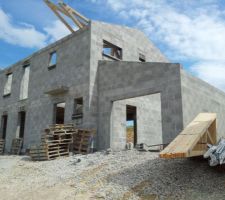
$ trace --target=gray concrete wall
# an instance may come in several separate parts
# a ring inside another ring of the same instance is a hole
[[[137,61],[140,53],[145,54],[147,61],[164,62],[168,61],[151,42],[147,38],[144,34],[139,31],[125,27],[98,22],[91,22],[90,26],[84,30],[80,30],[35,53],[29,57],[17,63],[5,70],[0,71],[0,93],[3,94],[3,90],[6,80],[6,71],[13,71],[13,79],[11,95],[8,97],[0,97],[0,116],[4,112],[8,112],[8,121],[6,143],[6,150],[10,149],[12,139],[16,136],[19,108],[24,106],[27,114],[25,127],[24,148],[29,148],[30,145],[39,142],[41,130],[53,122],[53,112],[54,104],[64,101],[66,102],[65,123],[72,122],[71,117],[73,112],[74,98],[84,97],[84,114],[82,127],[91,128],[97,128],[97,102],[98,98],[97,77],[98,60],[102,60],[103,39],[115,44],[123,48],[123,60]],[[28,99],[21,101],[19,99],[20,85],[23,73],[22,65],[28,58],[30,61],[30,77],[28,93]],[[61,86],[67,86],[70,90],[66,93],[61,95],[53,96],[46,95],[45,92]],[[57,67],[48,71],[49,54],[56,50],[57,52]]]
[[[18,114],[20,106],[24,106],[27,113],[25,128],[24,143],[24,148],[28,148],[39,141],[41,135],[41,131],[49,125],[53,123],[53,114],[54,104],[59,102],[66,101],[65,123],[72,122],[72,116],[74,103],[74,99],[80,97],[84,97],[84,122],[87,121],[89,109],[88,101],[90,60],[90,29],[88,28],[85,30],[81,30],[41,50],[29,57],[30,61],[30,79],[29,84],[28,99],[21,101],[19,99],[20,85],[23,73],[23,69],[22,64],[24,60],[17,63],[8,69],[4,70],[0,72],[0,97],[0,116],[4,112],[8,111],[8,123],[6,137],[6,150],[9,151],[11,146],[12,139],[16,137],[16,133],[18,118]],[[13,78],[11,95],[8,97],[3,97],[3,90],[6,80],[6,76],[5,74],[7,70],[13,71]],[[70,90],[66,93],[61,95],[51,96],[44,93],[50,90],[61,86],[67,86]],[[48,70],[49,56],[50,52],[57,50],[57,67],[51,70]]]
[[[217,113],[217,122],[218,134],[218,138],[223,137],[225,136],[225,122],[224,124],[225,118],[225,95],[222,91],[197,78],[192,76],[183,70],[181,70],[181,76],[182,96],[183,118],[184,127],[188,125],[195,117],[198,113],[203,112],[213,112]]]
[[[131,105],[136,107],[137,111],[137,143],[144,143],[150,145],[158,144],[162,144],[162,131],[161,108],[161,97],[160,93],[139,97],[132,98],[123,100],[120,100],[113,102],[111,117],[111,132],[112,136],[111,140],[112,148],[115,149],[124,149],[126,144],[126,126],[127,128],[126,119],[126,105]]]
[[[98,139],[97,141],[99,149],[104,149],[112,146],[112,133],[110,125],[111,115],[113,103],[114,101],[137,97],[142,96],[159,93],[161,94],[161,109],[163,142],[166,143],[171,141],[183,128],[182,109],[181,95],[180,66],[179,64],[160,63],[149,63],[127,62],[121,62],[99,61],[98,82],[98,90],[99,94],[98,103]]]
[[[123,49],[123,61],[139,61],[139,53],[145,54],[147,62],[169,62],[168,60],[153,44],[141,31],[134,29],[122,26],[104,23],[103,22],[91,21],[91,49],[90,72],[90,87],[89,94],[90,98],[89,99],[90,111],[91,111],[89,120],[90,127],[97,128],[97,114],[98,110],[97,105],[98,105],[97,100],[98,96],[97,83],[98,76],[97,78],[98,61],[108,59],[102,55],[103,47],[103,39]]]

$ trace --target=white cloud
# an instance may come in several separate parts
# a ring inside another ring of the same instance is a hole
[[[181,1],[159,0],[155,1],[151,0],[107,0],[107,5],[121,17],[125,20],[129,20],[140,29],[144,31],[153,41],[165,47],[164,51],[171,60],[175,61],[196,63],[191,68],[192,72],[199,77],[225,91],[225,53],[224,49],[225,45],[225,13],[219,6],[219,2],[216,0],[202,0],[201,2],[193,0],[179,2]],[[102,0],[98,0],[98,4],[100,2],[105,2]]]
[[[18,25],[17,26],[13,25],[11,17],[9,16],[0,8],[0,39],[4,40],[4,41],[14,45],[18,45],[22,47],[37,48],[38,48],[42,47],[46,45],[46,35],[36,30],[34,26],[26,24],[22,24]]]
[[[224,90],[225,88],[225,67],[225,62],[201,62],[197,63],[191,67],[191,71],[199,77],[211,84],[217,87],[222,90]]]
[[[55,21],[50,25],[44,28],[44,29],[47,34],[49,38],[50,42],[53,42],[69,34],[70,34],[70,32],[62,22],[58,20]]]

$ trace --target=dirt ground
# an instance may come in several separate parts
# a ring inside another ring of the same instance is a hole
[[[52,161],[36,162],[31,161],[29,157],[25,156],[0,156],[0,200],[38,200],[42,199],[49,200],[62,200],[66,199],[75,200],[97,200],[101,199],[124,200],[156,200],[160,199],[171,200],[180,200],[184,199],[191,200],[220,199],[225,199],[225,171],[221,168],[213,168],[209,167],[207,161],[200,159],[181,159],[167,160],[159,159],[157,153],[132,151],[110,152],[109,154],[105,152],[100,152],[84,156],[80,155],[57,159]]]

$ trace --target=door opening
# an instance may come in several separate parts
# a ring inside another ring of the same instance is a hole
[[[61,102],[63,103],[59,103],[55,105],[55,124],[64,124],[65,110],[65,102]]]
[[[25,123],[26,117],[26,112],[25,111],[21,111],[20,113],[19,111],[19,128],[20,126],[19,133],[19,138],[24,138]]]
[[[4,139],[5,141],[6,136],[7,126],[8,116],[7,115],[3,115],[2,118],[1,128],[2,134],[2,139]]]
[[[137,143],[137,108],[134,106],[127,105],[126,108],[126,122],[127,120],[126,129],[126,138],[128,144],[130,142],[134,144],[134,147]]]

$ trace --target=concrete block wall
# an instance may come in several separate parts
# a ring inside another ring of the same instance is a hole
[[[89,93],[90,99],[89,97],[90,102],[89,103],[91,111],[89,122],[91,127],[97,128],[98,96],[97,82],[98,76],[97,78],[98,62],[100,60],[110,60],[102,55],[103,49],[103,39],[121,48],[123,52],[123,61],[135,61],[135,62],[139,61],[139,53],[145,54],[147,62],[169,62],[167,58],[163,55],[145,35],[145,34],[138,30],[123,26],[115,25],[101,22],[93,21],[91,23],[91,49],[90,72],[90,88]]]
[[[195,77],[194,77],[183,70],[181,70],[181,79],[182,95],[182,99],[183,119],[184,127],[188,125],[195,117],[198,113],[203,112],[213,112],[217,113],[217,122],[218,138],[223,137],[225,136],[225,93],[203,81]]]
[[[98,103],[99,103],[98,110],[98,149],[103,149],[108,148],[112,145],[111,115],[114,102],[119,100],[160,93],[161,97],[162,139],[164,143],[170,142],[183,128],[182,110],[181,91],[180,68],[180,64],[158,63],[150,63],[128,62],[119,62],[99,61],[98,82],[98,90],[99,94]]]
[[[90,30],[88,26],[87,29],[80,30],[35,53],[28,58],[19,62],[7,69],[0,71],[0,94],[3,94],[3,91],[6,80],[6,71],[10,70],[13,74],[13,78],[11,95],[7,97],[0,96],[0,116],[4,112],[8,112],[8,121],[6,137],[6,151],[10,150],[12,139],[16,137],[16,133],[18,124],[18,113],[21,106],[25,106],[26,116],[24,139],[24,149],[28,148],[32,145],[40,141],[41,133],[44,128],[53,123],[54,104],[66,101],[65,119],[65,123],[74,123],[72,117],[75,98],[84,97],[84,121],[85,123],[89,113],[89,106],[88,101],[90,61]],[[21,101],[19,100],[20,86],[23,73],[23,62],[29,59],[30,61],[30,77],[28,95],[28,99]],[[61,86],[65,86],[69,88],[68,92],[64,94],[52,96],[44,93]],[[49,71],[48,66],[50,55],[52,51],[57,51],[57,66]],[[84,122],[82,126],[86,126]]]
[[[111,131],[112,135],[111,144],[112,144],[111,148],[116,149],[124,149],[126,144],[126,105],[136,106],[137,112],[137,143],[144,143],[150,145],[158,144],[162,144],[162,130],[161,107],[161,97],[160,93],[150,95],[138,97],[122,100],[114,101],[112,110],[111,119]]]

